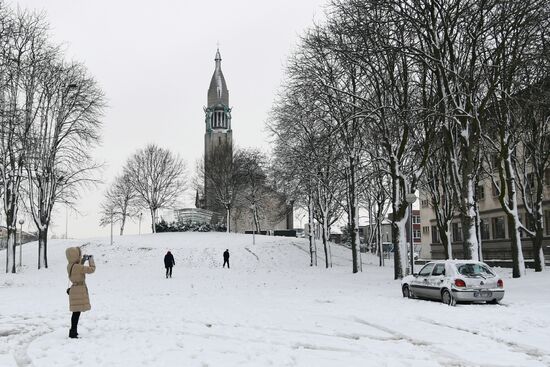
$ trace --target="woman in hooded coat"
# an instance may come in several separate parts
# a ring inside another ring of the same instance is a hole
[[[91,274],[96,270],[95,263],[92,256],[85,257],[84,261],[82,260],[81,249],[78,247],[71,247],[66,249],[66,256],[68,261],[67,270],[69,279],[72,284],[69,290],[69,295],[70,311],[72,312],[71,323],[71,328],[69,332],[69,338],[77,338],[78,334],[77,329],[80,313],[91,309],[88,290],[85,281],[85,274]],[[84,265],[86,258],[88,259],[88,266]]]

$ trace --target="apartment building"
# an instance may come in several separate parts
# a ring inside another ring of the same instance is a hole
[[[508,260],[512,258],[509,227],[506,215],[502,209],[498,198],[497,189],[490,180],[484,180],[479,185],[477,189],[481,221],[479,229],[481,240],[483,259],[488,260]],[[435,216],[426,194],[420,191],[420,211],[423,248],[430,248],[429,254],[423,251],[423,257],[428,256],[433,259],[444,259],[444,249],[437,232]],[[543,249],[546,258],[550,259],[550,170],[547,170],[545,182],[544,199],[543,203],[545,236],[543,242]],[[451,234],[453,258],[463,258],[462,235],[461,221],[456,216],[451,225]],[[524,231],[520,232],[525,259],[533,259],[532,241]],[[524,206],[519,204],[519,214],[524,225],[528,226]]]

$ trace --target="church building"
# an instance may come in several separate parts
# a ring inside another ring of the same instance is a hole
[[[221,68],[221,55],[218,48],[215,57],[215,67],[207,93],[207,105],[204,109],[205,115],[204,158],[204,189],[201,195],[197,194],[196,207],[213,213],[212,222],[226,223],[226,210],[215,193],[215,189],[212,182],[206,177],[211,177],[212,170],[220,169],[214,166],[219,165],[221,161],[230,164],[233,156],[233,138],[231,108],[229,104],[229,93],[224,75]],[[293,223],[293,206],[286,203],[286,199],[283,195],[268,187],[265,187],[262,212],[260,216],[260,230],[275,230],[292,229]],[[233,232],[242,232],[253,229],[251,209],[242,202],[236,200],[231,211],[232,218],[230,227]],[[215,155],[222,155],[220,158]]]

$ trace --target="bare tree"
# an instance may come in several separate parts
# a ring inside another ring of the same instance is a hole
[[[260,151],[256,149],[240,149],[234,158],[237,163],[239,172],[238,175],[242,188],[239,192],[239,201],[242,206],[250,208],[252,215],[254,228],[258,232],[261,230],[260,223],[260,218],[265,214],[269,198],[266,169],[267,165],[267,157]]]
[[[544,201],[544,191],[550,184],[550,108],[548,102],[550,98],[550,84],[547,79],[542,82],[534,84],[521,98],[522,112],[522,119],[524,123],[523,138],[516,155],[515,168],[518,180],[518,185],[526,215],[526,225],[523,229],[531,239],[533,244],[533,252],[535,263],[535,271],[540,272],[545,268],[545,258],[543,250],[543,240],[545,228],[543,205]]]
[[[232,211],[235,200],[242,186],[243,181],[240,175],[241,172],[238,166],[239,160],[234,158],[234,156],[240,157],[238,151],[234,154],[232,146],[227,141],[213,147],[211,154],[201,161],[198,166],[199,181],[205,184],[210,190],[218,204],[222,206],[226,213],[226,230],[229,234],[231,230]]]
[[[125,173],[120,176],[116,177],[114,181],[105,194],[105,199],[101,206],[101,211],[100,226],[106,226],[112,223],[120,223],[120,235],[123,235],[125,226],[127,219],[134,217],[138,214],[139,211],[137,207],[137,194],[127,173]]]
[[[442,147],[440,146],[433,153],[428,160],[426,168],[426,174],[422,181],[421,187],[426,194],[426,198],[435,215],[437,233],[444,249],[444,255],[446,259],[453,259],[451,232],[451,224],[455,214],[455,200],[454,193],[450,186],[446,181],[449,176],[448,169],[448,165],[445,161],[446,157]]]
[[[155,233],[158,214],[159,209],[168,207],[175,204],[184,190],[185,182],[184,178],[185,170],[185,166],[182,159],[167,149],[151,144],[142,149],[138,150],[128,161],[123,173],[129,177],[136,192],[141,205],[149,209],[152,222],[152,232]]]
[[[322,235],[325,258],[325,266],[329,268],[330,252],[328,241],[330,226],[339,219],[342,211],[341,202],[344,198],[345,192],[339,165],[342,160],[340,146],[335,137],[326,129],[327,125],[320,120],[331,117],[315,103],[315,94],[304,88],[301,83],[293,84],[289,84],[285,93],[280,96],[273,109],[269,127],[275,139],[275,168],[280,179],[286,182],[291,182],[296,186],[295,191],[301,193],[302,204],[307,207],[309,222],[309,228],[313,229],[315,220],[322,226]],[[311,229],[308,236],[310,244],[310,265],[316,265],[316,247],[313,239],[314,234]]]
[[[362,136],[366,115],[360,105],[359,96],[362,92],[361,80],[364,75],[362,70],[342,57],[341,53],[334,51],[337,45],[355,41],[348,35],[329,30],[321,27],[317,27],[309,31],[304,38],[302,48],[292,61],[289,72],[296,81],[302,84],[302,88],[311,90],[316,100],[314,106],[325,110],[328,116],[320,121],[326,124],[325,128],[340,144],[340,149],[344,162],[339,170],[346,185],[346,208],[351,237],[352,261],[352,272],[355,273],[361,270],[358,220],[359,216],[359,197],[358,190],[362,163],[360,159],[363,142]]]
[[[541,68],[540,63],[544,64],[540,50],[544,48],[544,39],[550,16],[547,1],[529,0],[521,3],[509,2],[498,2],[492,10],[491,37],[492,42],[486,53],[491,54],[492,60],[488,73],[491,79],[496,81],[485,114],[489,126],[484,136],[488,156],[496,159],[488,159],[487,162],[491,169],[490,176],[497,191],[500,203],[507,217],[511,244],[514,277],[521,277],[525,272],[525,266],[520,231],[526,229],[522,223],[519,211],[518,178],[520,174],[515,169],[521,166],[515,165],[519,152],[521,141],[525,138],[524,129],[530,125],[524,119],[525,100],[521,94],[530,94],[529,89],[536,88],[532,81],[533,71]],[[542,80],[534,80],[539,86]]]
[[[312,200],[313,192],[313,151],[317,148],[311,124],[313,120],[309,114],[310,110],[304,102],[303,95],[298,88],[294,89],[288,88],[274,105],[268,126],[274,138],[274,157],[272,167],[274,178],[280,188],[282,186],[295,205],[303,208],[307,212],[309,229],[308,234],[310,261],[310,266],[316,265],[317,256],[313,228],[314,217]]]
[[[105,104],[103,94],[92,77],[88,76],[84,66],[75,63],[67,64],[53,58],[41,75],[38,86],[42,89],[43,101],[37,119],[30,129],[31,133],[26,143],[29,157],[26,166],[28,184],[28,206],[38,230],[39,245],[38,250],[38,268],[48,267],[47,254],[47,240],[52,211],[56,203],[61,201],[71,206],[83,187],[90,183],[98,182],[91,176],[98,166],[93,160],[90,153],[91,149],[99,143],[100,121]]]
[[[46,28],[43,18],[38,15],[24,11],[10,12],[1,4],[1,13],[0,62],[0,174],[3,185],[3,202],[7,231],[6,271],[16,272],[15,260],[17,219],[21,195],[21,190],[25,177],[24,171],[28,157],[27,144],[29,140],[32,125],[36,120],[42,104],[43,95],[39,87],[39,76],[44,70],[44,63],[50,51],[46,44]]]

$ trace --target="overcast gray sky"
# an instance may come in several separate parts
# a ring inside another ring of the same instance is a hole
[[[216,44],[220,43],[223,71],[229,88],[234,141],[240,146],[252,146],[268,149],[265,122],[276,91],[283,77],[283,64],[298,40],[298,35],[316,19],[322,17],[325,0],[287,0],[267,1],[249,0],[213,1],[47,0],[22,0],[11,3],[15,6],[44,11],[52,29],[51,34],[55,43],[62,43],[68,57],[85,63],[91,74],[95,76],[107,96],[109,107],[105,112],[102,145],[95,153],[96,160],[106,163],[102,178],[107,184],[119,172],[127,157],[137,149],[149,143],[155,143],[179,153],[186,160],[189,173],[193,173],[196,160],[200,158],[203,150],[204,118],[202,107],[206,104],[207,90],[214,67]],[[77,206],[79,213],[68,212],[68,237],[82,238],[109,234],[109,228],[99,228],[99,207],[105,187],[101,185],[84,194]],[[61,235],[65,234],[65,208],[57,207],[51,234]],[[148,216],[145,211],[141,231],[150,231]],[[126,233],[138,233],[138,223],[129,223]],[[184,194],[188,204],[192,204],[193,192]]]

